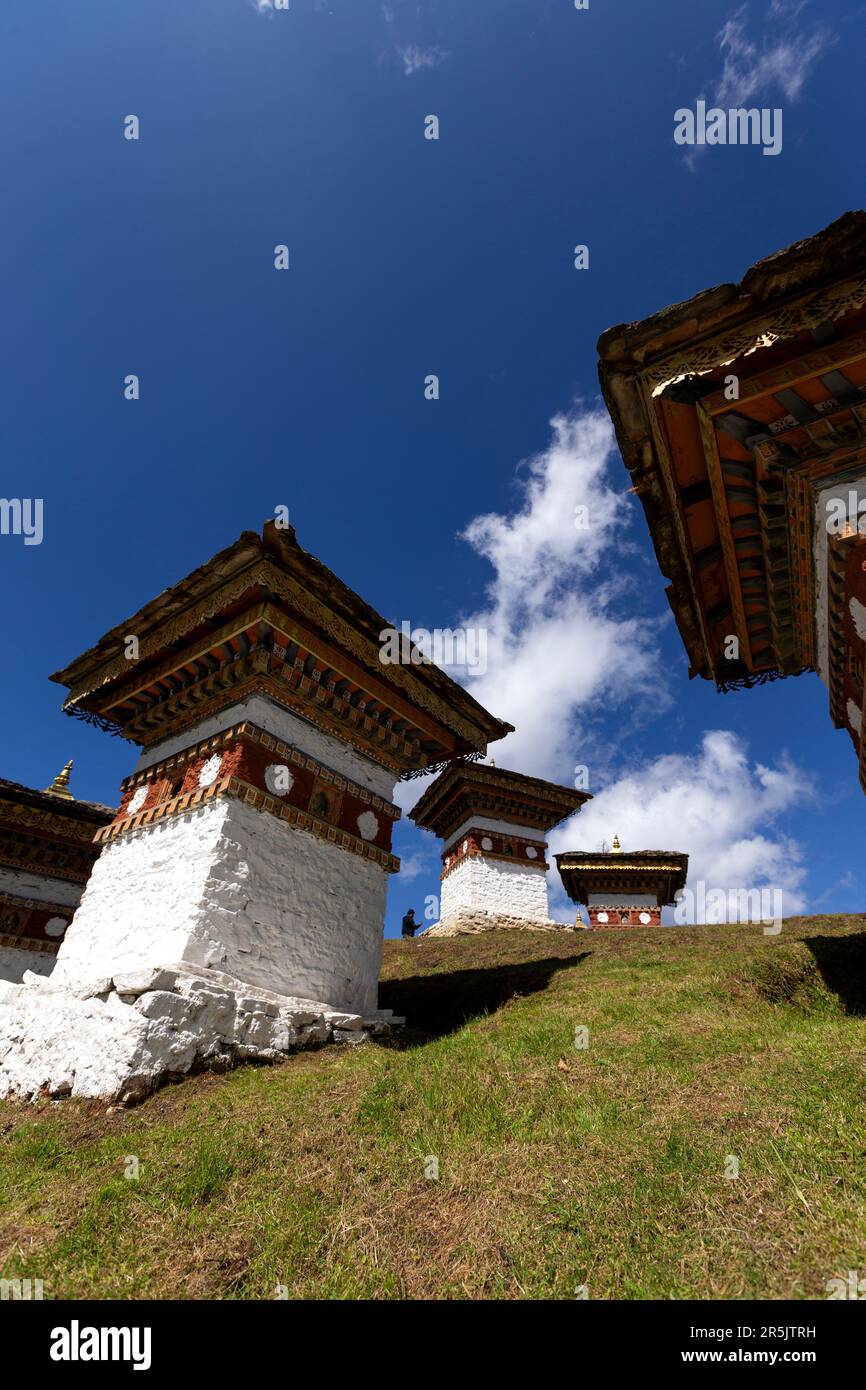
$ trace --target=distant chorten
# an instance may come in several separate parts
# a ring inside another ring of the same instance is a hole
[[[624,852],[615,833],[611,852],[568,852],[556,856],[556,862],[564,887],[574,903],[587,906],[591,929],[614,929],[660,925],[662,907],[673,903],[675,894],[685,886],[689,855],[678,852],[648,850]]]

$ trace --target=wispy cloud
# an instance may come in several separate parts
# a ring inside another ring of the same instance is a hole
[[[852,871],[849,870],[834,882],[821,894],[811,900],[811,908],[817,908],[836,896],[839,890],[853,889],[857,887],[857,881]]]
[[[405,884],[423,876],[427,878],[433,876],[439,867],[436,849],[436,842],[430,837],[431,843],[429,847],[425,846],[422,850],[409,852],[400,856],[400,883]]]
[[[432,42],[436,35],[435,21],[430,14],[422,16],[421,5],[404,5],[401,0],[381,0],[381,16],[389,33],[389,49],[380,56],[380,61],[393,61],[395,57],[402,64],[405,77],[409,77],[422,70],[436,67],[443,63],[449,55],[438,42]],[[419,27],[427,30],[423,37],[419,37]]]
[[[723,57],[722,71],[712,90],[712,103],[722,107],[741,106],[759,94],[780,93],[791,102],[799,97],[816,61],[835,41],[833,34],[824,25],[809,29],[798,22],[809,0],[773,0],[765,19],[774,21],[767,32],[764,28],[757,36],[749,33],[749,6],[739,8],[724,25],[716,38]]]
[[[448,55],[445,51],[436,46],[423,48],[416,44],[411,44],[403,46],[397,46],[396,51],[403,64],[404,73],[407,77],[422,69],[435,67],[442,63]]]

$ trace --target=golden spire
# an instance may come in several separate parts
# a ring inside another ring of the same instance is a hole
[[[489,762],[489,766],[494,767],[495,767],[495,764],[494,759],[491,755]]]
[[[612,848],[612,852],[621,852],[621,846],[617,834],[615,834],[613,839]]]
[[[49,787],[45,789],[47,793],[66,799],[74,799],[72,794],[68,789],[68,785],[70,777],[70,772],[73,765],[73,760],[69,760],[64,766],[60,773],[57,774]]]

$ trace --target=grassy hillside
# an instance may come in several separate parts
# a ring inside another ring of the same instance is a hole
[[[573,1297],[586,1285],[590,1298],[824,1297],[828,1279],[866,1264],[866,917],[794,919],[776,939],[749,925],[570,936],[506,933],[448,940],[386,943],[382,1003],[407,1014],[414,1027],[399,1040],[297,1055],[282,1066],[191,1078],[126,1111],[84,1102],[0,1103],[0,1273],[43,1278],[46,1297],[263,1298],[285,1285],[291,1298]],[[139,1158],[139,1180],[124,1178],[125,1157]],[[589,1027],[589,1048],[575,1049],[575,1026]],[[439,1181],[425,1179],[425,1158],[438,1159]]]

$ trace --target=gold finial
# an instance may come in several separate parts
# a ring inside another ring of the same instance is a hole
[[[621,852],[621,846],[617,834],[615,834],[613,839],[612,848],[613,852]]]
[[[492,767],[496,767],[495,766],[494,758],[491,756],[489,761],[489,765]]]
[[[49,787],[45,789],[47,793],[66,799],[74,799],[73,795],[68,789],[68,785],[70,778],[70,772],[73,765],[73,760],[69,760],[64,766],[60,773],[57,774]]]

